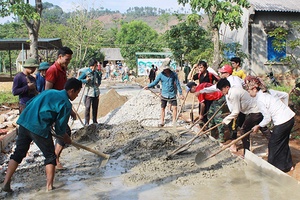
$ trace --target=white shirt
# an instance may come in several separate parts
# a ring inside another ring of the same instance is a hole
[[[284,104],[288,106],[289,96],[289,94],[285,92],[275,90],[271,89],[268,90],[271,95],[280,99]]]
[[[259,110],[256,103],[255,99],[251,97],[249,93],[245,90],[241,88],[237,87],[230,87],[230,88],[227,95],[226,102],[231,105],[231,112],[228,116],[223,119],[223,121],[225,124],[229,124],[233,119],[237,118],[238,114],[241,112],[245,114],[255,113],[259,113]]]
[[[284,123],[288,121],[293,117],[295,116],[295,113],[286,105],[278,98],[273,96],[266,92],[264,94],[262,91],[258,91],[256,95],[256,97],[257,105],[260,111],[263,115],[263,119],[259,124],[260,127],[264,127],[268,125],[268,123],[272,120],[274,125],[279,125]]]

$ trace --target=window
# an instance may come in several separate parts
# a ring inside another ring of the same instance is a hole
[[[267,43],[267,51],[268,61],[276,62],[280,62],[281,60],[282,59],[286,57],[286,48],[282,46],[280,48],[280,50],[279,50],[274,47],[275,37],[272,37],[268,36]],[[285,40],[281,41],[280,42],[280,43],[285,44]]]

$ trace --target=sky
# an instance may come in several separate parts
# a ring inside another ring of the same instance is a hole
[[[88,9],[88,10],[92,8],[97,9],[103,7],[104,9],[108,9],[114,11],[118,10],[122,13],[126,12],[128,8],[133,7],[155,7],[163,9],[170,9],[171,11],[175,11],[180,10],[183,8],[189,11],[190,9],[189,5],[184,6],[178,4],[177,0],[42,0],[42,2],[47,2],[51,3],[60,7],[65,11],[63,12],[69,12],[76,9],[76,7],[82,7]],[[12,21],[12,17],[7,17],[5,18],[0,18],[0,23],[4,23],[8,21]],[[28,1],[32,4],[33,4],[36,2],[32,0]]]

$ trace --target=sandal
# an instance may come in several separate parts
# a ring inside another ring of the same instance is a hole
[[[160,124],[162,123],[158,124],[158,127],[163,127],[164,125],[165,124]]]

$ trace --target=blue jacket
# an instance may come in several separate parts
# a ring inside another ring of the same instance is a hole
[[[163,72],[159,73],[154,81],[148,85],[148,88],[154,87],[156,85],[161,81],[162,85],[162,89],[161,94],[164,98],[172,98],[176,97],[177,92],[178,89],[179,94],[182,95],[182,91],[178,77],[176,73],[172,71],[169,77]],[[177,87],[177,90],[176,89]]]
[[[83,73],[79,76],[78,80],[82,81],[82,83],[85,83],[87,88],[85,96],[86,95],[90,97],[97,97],[101,94],[100,93],[99,87],[101,83],[101,78],[99,74],[96,70],[94,71],[92,71],[89,67],[86,71],[82,72]],[[86,77],[89,77],[89,80],[87,81]]]

